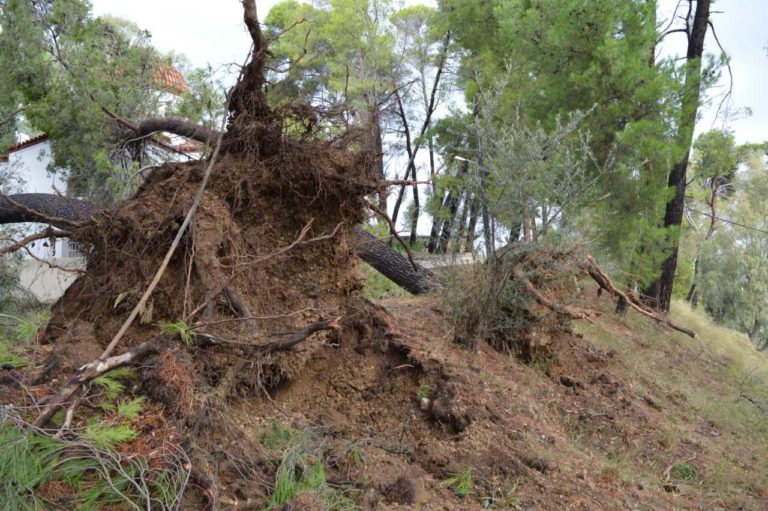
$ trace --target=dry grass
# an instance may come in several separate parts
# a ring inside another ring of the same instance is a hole
[[[579,323],[576,328],[584,337],[605,349],[614,350],[633,380],[639,383],[638,392],[661,404],[665,420],[656,427],[662,431],[664,448],[671,455],[670,463],[682,462],[683,453],[691,455],[690,464],[696,468],[699,477],[694,481],[677,482],[677,491],[710,494],[713,504],[731,509],[742,509],[749,497],[765,496],[768,483],[768,359],[766,355],[756,350],[744,335],[716,324],[701,311],[693,311],[685,303],[675,302],[670,316],[677,322],[696,331],[700,338],[694,339],[653,325],[631,312],[623,320],[608,314],[596,324]],[[627,482],[651,484],[667,484],[670,478],[640,465],[637,460],[608,454],[604,464],[604,474]]]

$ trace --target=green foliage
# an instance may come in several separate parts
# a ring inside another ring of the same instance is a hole
[[[135,421],[139,416],[142,411],[143,411],[146,399],[143,395],[139,397],[129,400],[125,400],[118,403],[116,410],[119,416],[129,421]]]
[[[575,276],[579,270],[573,265],[576,249],[560,243],[543,242],[511,245],[504,250],[499,251],[491,262],[479,263],[469,267],[459,267],[445,274],[440,298],[450,311],[456,330],[457,339],[475,339],[484,340],[500,351],[531,357],[531,361],[537,360],[534,353],[528,352],[529,336],[534,329],[560,328],[563,318],[554,312],[542,314],[536,308],[535,301],[519,280],[512,278],[513,267],[520,265],[531,282],[545,294],[549,288],[557,289],[559,295],[577,296]]]
[[[15,369],[27,366],[28,362],[11,351],[11,346],[7,343],[0,343],[0,367],[11,367]]]
[[[50,504],[42,491],[49,482],[59,484],[71,495],[69,503],[73,508],[90,511],[125,505],[130,502],[136,508],[147,505],[159,509],[168,509],[174,505],[183,487],[184,473],[176,469],[150,470],[145,460],[138,458],[121,458],[80,441],[62,441],[31,430],[25,430],[9,421],[0,424],[0,492],[3,496],[3,509],[26,510],[36,510],[49,509]],[[103,438],[106,433],[100,432],[96,437]]]
[[[125,385],[119,381],[107,375],[101,375],[93,380],[93,383],[104,388],[106,399],[115,399],[122,393],[125,391]]]
[[[165,334],[170,336],[174,336],[178,335],[181,340],[188,346],[191,345],[195,337],[195,333],[191,327],[184,321],[181,320],[174,323],[167,323],[162,326],[162,329]]]
[[[135,189],[138,166],[135,148],[125,145],[125,131],[103,109],[134,123],[161,113],[172,96],[161,76],[164,69],[173,66],[173,58],[159,54],[150,44],[151,35],[128,21],[114,18],[93,18],[90,11],[90,3],[84,0],[65,0],[54,2],[34,2],[27,0],[10,0],[4,3],[0,17],[0,63],[3,70],[0,79],[0,90],[15,102],[0,101],[0,114],[7,114],[16,109],[20,103],[25,106],[24,117],[32,132],[50,135],[53,155],[51,171],[66,172],[69,193],[85,197],[108,206]],[[217,99],[211,85],[202,85],[208,77],[203,71],[191,76],[192,89],[176,111],[197,120],[211,121],[205,109],[209,102]],[[149,152],[143,151],[144,165],[153,158]]]
[[[363,290],[366,297],[371,299],[394,298],[406,297],[411,296],[408,292],[365,263],[361,263],[360,267],[365,278],[365,286]]]
[[[428,381],[424,380],[425,381],[421,381],[416,395],[418,399],[428,399],[433,389],[432,385]]]
[[[461,473],[455,474],[441,482],[441,486],[451,488],[454,493],[459,497],[464,498],[471,496],[474,490],[472,471],[472,467],[468,467]]]
[[[692,481],[698,479],[698,473],[695,468],[691,465],[687,463],[683,462],[677,462],[672,465],[670,472],[670,476],[675,480]]]
[[[121,444],[134,440],[138,437],[138,432],[126,424],[109,425],[102,422],[94,422],[85,426],[81,434],[82,438],[92,444],[99,449],[106,449],[110,450],[115,448]]]
[[[312,492],[317,494],[327,511],[338,511],[356,509],[357,505],[342,492],[330,487],[326,479],[322,458],[322,451],[315,436],[306,430],[299,430],[273,422],[260,435],[261,440],[267,451],[268,456],[276,467],[274,487],[266,506],[270,508],[284,504],[302,492]]]
[[[35,338],[39,330],[47,324],[50,318],[50,311],[46,308],[40,309],[32,309],[25,312],[20,312],[18,316],[14,316],[6,314],[0,314],[0,317],[11,322],[4,325],[9,331],[8,337],[12,339],[16,344],[27,344]]]
[[[740,157],[742,164],[732,180],[725,181],[728,192],[718,204],[717,215],[737,223],[715,222],[712,235],[706,243],[700,243],[704,235],[689,232],[695,243],[698,235],[698,247],[700,271],[699,288],[700,300],[706,310],[717,321],[747,334],[758,349],[764,349],[768,344],[768,309],[766,299],[768,295],[768,246],[764,231],[768,231],[768,213],[765,197],[768,192],[768,171],[763,160],[763,151],[749,150]],[[711,219],[697,215],[708,226]]]

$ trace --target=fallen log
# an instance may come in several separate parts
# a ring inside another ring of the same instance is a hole
[[[90,221],[99,208],[92,203],[51,194],[26,193],[4,196],[0,196],[0,224],[32,222],[46,223],[59,228],[69,229],[72,225]],[[393,249],[386,243],[357,226],[352,233],[352,248],[357,256],[399,286],[414,294],[421,294],[434,290],[437,284],[436,275],[430,271],[419,266],[414,267],[408,259]]]

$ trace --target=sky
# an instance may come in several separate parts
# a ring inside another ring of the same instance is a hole
[[[163,52],[184,53],[195,67],[201,67],[209,64],[223,73],[236,73],[236,69],[225,67],[234,63],[241,64],[246,58],[250,40],[242,22],[242,8],[239,0],[219,0],[215,2],[195,0],[92,0],[94,14],[100,15],[108,14],[128,19],[152,33],[154,46]],[[711,17],[719,40],[730,57],[733,79],[733,93],[727,109],[733,116],[746,107],[751,109],[752,115],[731,119],[727,125],[735,134],[738,142],[758,142],[768,140],[768,34],[765,30],[765,22],[768,18],[768,0],[721,0],[714,3]],[[697,132],[723,127],[722,118],[716,119],[714,115],[723,93],[729,88],[728,73],[724,72],[722,83],[711,92],[713,105],[705,107],[697,127]],[[685,52],[685,42],[682,34],[672,34],[664,42],[665,52]],[[660,21],[670,16],[678,0],[661,0]],[[257,7],[261,20],[278,0],[256,0]],[[706,51],[720,53],[711,31],[707,33]],[[432,4],[436,2],[409,0],[408,4],[419,3]]]

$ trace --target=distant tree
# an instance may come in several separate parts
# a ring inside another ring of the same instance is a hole
[[[746,333],[759,349],[766,349],[768,345],[768,206],[765,199],[768,194],[768,169],[764,160],[765,150],[753,150],[746,155],[743,164],[735,174],[733,195],[722,203],[719,215],[724,219],[709,243],[703,247],[700,258],[700,277],[701,285],[698,291],[703,308],[717,321]]]
[[[727,131],[713,130],[702,134],[697,138],[692,155],[691,174],[687,188],[687,202],[690,230],[686,230],[692,239],[687,242],[695,245],[692,280],[686,298],[694,309],[698,306],[699,290],[702,270],[699,260],[706,244],[711,240],[719,226],[718,215],[722,199],[727,199],[733,192],[735,174],[741,158],[742,150],[736,146],[733,134]]]

